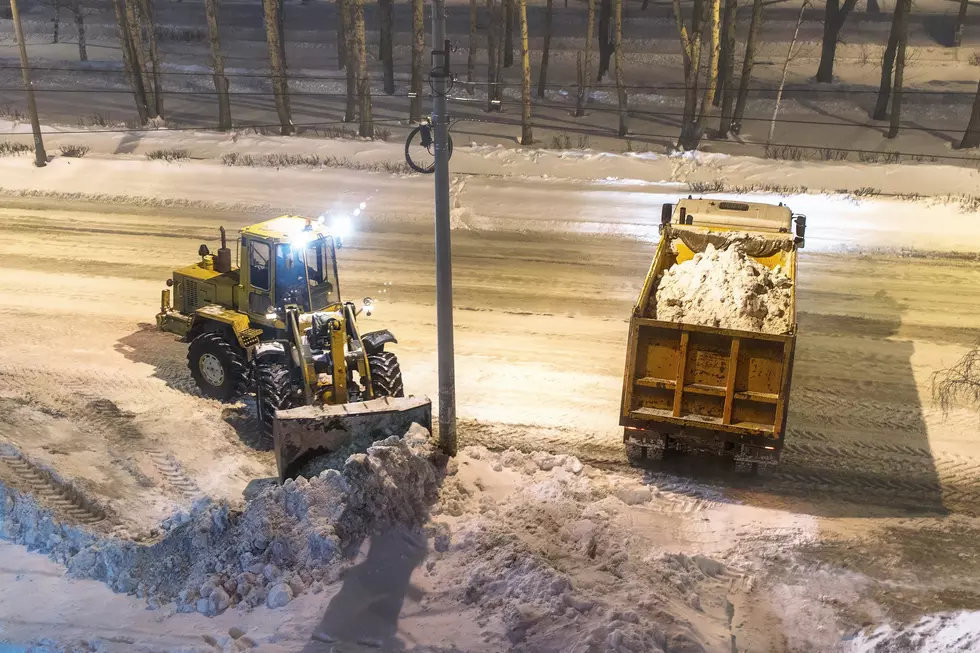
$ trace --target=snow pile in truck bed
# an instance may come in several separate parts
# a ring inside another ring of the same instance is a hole
[[[779,334],[789,332],[792,282],[778,266],[771,270],[746,255],[737,242],[720,251],[710,244],[691,259],[667,269],[660,280],[656,294],[657,319],[723,328]]]

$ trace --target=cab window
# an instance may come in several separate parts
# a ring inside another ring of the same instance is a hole
[[[250,284],[254,287],[266,290],[270,290],[270,244],[256,241],[251,241],[249,247],[249,278]]]

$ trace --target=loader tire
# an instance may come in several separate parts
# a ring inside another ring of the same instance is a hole
[[[367,356],[370,370],[374,397],[403,397],[405,392],[399,363],[395,354],[391,352],[382,352]]]
[[[260,445],[264,448],[272,447],[273,442],[273,422],[277,410],[291,408],[296,405],[293,391],[291,375],[287,366],[279,361],[270,363],[261,363],[256,366],[256,402],[261,431],[260,436]]]
[[[232,402],[247,391],[251,381],[250,368],[244,352],[238,344],[231,342],[220,332],[208,331],[196,336],[189,345],[187,358],[190,372],[202,394],[210,398],[225,402]]]

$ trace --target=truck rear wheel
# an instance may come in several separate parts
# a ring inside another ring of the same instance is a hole
[[[256,364],[256,402],[261,431],[260,438],[260,444],[267,449],[273,445],[273,422],[277,410],[290,408],[295,406],[291,376],[288,368],[285,364],[278,362],[270,362]]]
[[[247,391],[250,381],[249,365],[244,352],[238,344],[230,342],[222,332],[209,331],[200,334],[191,341],[188,350],[188,366],[198,388],[207,397],[227,403],[236,399]]]
[[[368,355],[368,359],[373,389],[375,397],[404,397],[403,381],[399,363],[394,353],[390,352],[379,352],[381,353]]]

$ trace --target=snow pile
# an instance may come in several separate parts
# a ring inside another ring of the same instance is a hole
[[[778,266],[771,270],[747,255],[737,242],[721,251],[709,243],[703,252],[696,253],[692,259],[671,267],[664,272],[656,292],[657,319],[723,328],[779,334],[789,332],[792,281]]]
[[[460,472],[445,482],[434,510],[450,517],[440,525],[435,553],[426,566],[434,587],[458,587],[456,600],[476,611],[476,623],[487,632],[497,632],[502,647],[511,650],[599,651],[613,653],[705,650],[696,628],[677,612],[676,604],[697,605],[698,582],[709,579],[702,569],[718,574],[723,566],[713,560],[644,555],[647,545],[631,534],[625,521],[631,506],[616,496],[625,492],[636,503],[654,496],[647,487],[586,468],[575,457],[537,452],[527,454],[513,449],[497,454],[480,447],[466,447],[460,457]],[[506,496],[491,488],[503,483],[513,491]],[[481,476],[473,476],[475,469],[485,470]]]
[[[901,628],[890,626],[879,627],[870,632],[859,634],[847,650],[853,653],[889,653],[895,651],[901,651],[907,653],[957,653],[980,650],[980,611],[960,611],[962,612],[928,615],[909,627]]]
[[[425,521],[438,484],[437,455],[426,430],[414,424],[404,438],[390,437],[349,458],[341,471],[331,469],[310,480],[302,478],[269,488],[238,511],[225,503],[198,502],[190,513],[175,516],[164,524],[164,539],[150,545],[99,536],[55,521],[49,512],[39,508],[32,498],[0,487],[0,536],[50,553],[52,558],[66,565],[73,576],[104,581],[116,591],[136,594],[154,607],[175,599],[180,611],[213,615],[237,604],[247,609],[262,604],[279,608],[307,589],[314,591],[338,578],[341,550],[389,523],[418,528]]]

